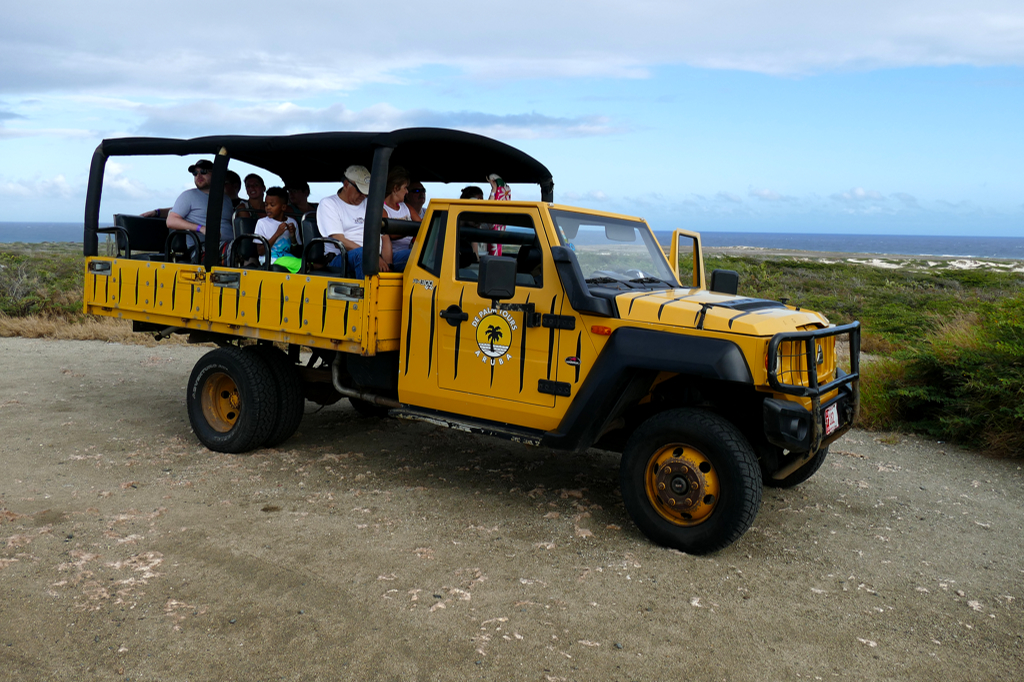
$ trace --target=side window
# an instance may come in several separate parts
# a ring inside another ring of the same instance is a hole
[[[514,258],[517,263],[516,286],[541,287],[543,282],[542,251],[532,216],[521,214],[470,212],[464,212],[457,215],[457,234],[459,255],[457,280],[476,281],[478,277],[480,256],[495,255]]]
[[[442,259],[445,229],[448,211],[437,211],[433,215],[425,236],[424,246],[422,250],[419,263],[420,267],[436,276],[440,275]]]

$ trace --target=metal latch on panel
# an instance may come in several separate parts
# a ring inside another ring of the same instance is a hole
[[[571,316],[556,315],[550,314],[543,314],[542,327],[565,330],[575,330],[575,317]]]
[[[569,383],[542,379],[538,381],[538,392],[543,393],[567,397],[571,396],[571,387]]]
[[[88,268],[90,273],[97,276],[102,275],[107,276],[111,274],[111,263],[108,261],[91,261]]]
[[[211,275],[211,282],[214,286],[238,289],[240,282],[240,273],[230,272],[216,272]]]
[[[503,310],[513,312],[523,312],[524,316],[524,327],[539,327],[541,324],[541,314],[536,312],[534,303],[527,303],[523,304],[513,303],[499,303],[491,305],[497,310]]]
[[[364,290],[362,286],[354,284],[330,283],[328,286],[327,298],[333,300],[340,300],[352,302],[361,301],[364,297]]]

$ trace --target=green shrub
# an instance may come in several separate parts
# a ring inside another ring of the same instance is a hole
[[[83,261],[81,255],[68,248],[55,250],[42,247],[32,249],[11,247],[0,252],[0,313],[13,317],[32,315],[81,316],[83,276]]]
[[[1024,451],[1024,293],[997,302],[980,305],[977,313],[965,313],[950,320],[931,333],[918,345],[883,365],[869,366],[867,374],[873,378],[863,386],[864,403],[870,406],[866,417],[879,427],[898,425],[942,439],[984,448],[997,455],[1021,455]],[[891,362],[901,362],[903,371],[893,371]]]

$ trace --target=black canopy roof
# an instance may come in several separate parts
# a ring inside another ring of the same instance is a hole
[[[104,140],[94,152],[85,207],[84,255],[95,256],[102,182],[106,159],[111,156],[176,155],[213,155],[214,165],[209,201],[207,238],[218,240],[224,176],[230,159],[237,159],[274,173],[287,182],[341,182],[345,169],[352,164],[364,165],[371,171],[372,177],[366,211],[363,256],[364,272],[371,275],[377,273],[379,236],[387,172],[391,168],[401,165],[420,182],[485,182],[488,175],[496,173],[509,183],[535,183],[540,185],[542,201],[553,201],[553,182],[551,174],[543,164],[521,151],[499,141],[463,131],[435,128],[408,128],[385,133],[330,132],[280,136],[210,136],[185,140],[164,138],[120,138]],[[205,263],[208,268],[216,264],[217,250],[208,249]]]
[[[104,156],[217,154],[224,147],[228,156],[275,173],[286,181],[301,180],[316,182],[340,181],[347,165],[358,164],[371,168],[376,148],[391,148],[390,165],[404,166],[414,178],[426,182],[486,182],[486,176],[495,172],[509,183],[536,183],[544,188],[552,183],[552,175],[545,166],[529,155],[504,143],[483,136],[461,131],[436,128],[408,128],[385,133],[329,132],[279,136],[212,136],[189,139],[149,138],[121,138],[104,140],[100,147]]]

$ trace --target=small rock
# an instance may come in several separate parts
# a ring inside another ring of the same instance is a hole
[[[236,623],[236,619],[230,619],[229,622],[230,624],[234,624]]]
[[[616,642],[614,645],[616,649],[623,649],[623,645],[620,643]]]

